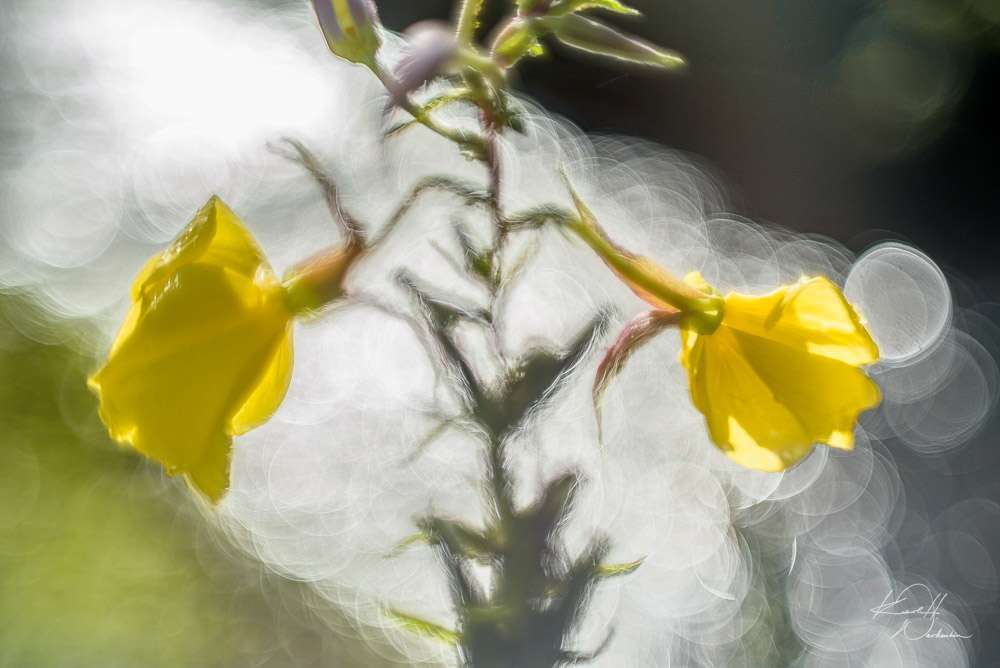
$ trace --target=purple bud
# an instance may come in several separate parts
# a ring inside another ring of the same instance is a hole
[[[361,26],[365,25],[378,23],[378,15],[376,6],[373,0],[348,0],[351,13],[357,25]]]
[[[372,65],[381,41],[377,30],[378,22],[377,10],[372,0],[312,0],[312,4],[329,47],[334,54],[351,62]]]
[[[453,59],[457,49],[457,43],[453,31],[442,22],[426,21],[411,26],[407,31],[409,40],[402,57],[394,71],[396,85],[392,92],[393,100],[397,105],[401,99],[426,84],[440,74],[442,69]]]
[[[341,36],[342,32],[332,4],[332,0],[311,0],[321,27],[328,40],[333,36]]]

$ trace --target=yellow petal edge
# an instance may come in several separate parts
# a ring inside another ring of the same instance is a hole
[[[170,474],[185,473],[193,486],[216,503],[228,489],[232,437],[266,421],[278,407],[287,390],[292,367],[291,316],[283,290],[257,244],[235,214],[218,198],[213,196],[168,249],[150,259],[133,284],[131,309],[111,348],[106,362],[88,381],[98,396],[100,416],[112,437],[162,464]]]

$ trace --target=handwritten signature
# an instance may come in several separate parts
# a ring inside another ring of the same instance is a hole
[[[973,636],[959,633],[950,625],[940,620],[943,604],[948,594],[935,594],[925,584],[914,584],[906,587],[897,594],[891,591],[886,595],[881,604],[871,609],[874,620],[884,616],[901,618],[902,622],[891,637],[895,638],[901,636],[909,640],[958,638],[968,639]],[[919,604],[921,600],[930,598],[929,603]]]

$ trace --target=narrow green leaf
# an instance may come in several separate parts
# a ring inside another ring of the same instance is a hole
[[[390,608],[385,610],[386,616],[396,622],[404,629],[416,635],[452,645],[458,645],[461,640],[460,634],[443,626],[407,613]]]
[[[603,564],[598,566],[596,570],[597,577],[602,578],[608,578],[621,576],[630,574],[638,569],[644,561],[645,558],[641,558],[631,562],[615,564]]]
[[[552,16],[563,16],[574,13],[586,11],[594,9],[601,9],[620,14],[636,16],[642,14],[637,10],[628,6],[618,0],[566,0],[553,8],[549,13]]]
[[[559,226],[565,226],[570,219],[574,218],[574,214],[560,207],[552,205],[547,205],[512,214],[507,217],[509,228],[514,231],[538,229],[549,223],[553,223]]]
[[[412,451],[405,461],[409,463],[415,462],[425,453],[428,448],[436,442],[439,437],[452,427],[461,426],[461,422],[459,418],[447,418],[442,420],[436,426],[432,428],[424,438],[417,442]]]
[[[418,121],[411,119],[397,123],[386,130],[383,136],[387,139],[396,136],[409,129],[418,125]]]
[[[398,556],[414,546],[421,545],[428,545],[432,543],[431,537],[425,531],[419,531],[398,542],[385,556],[385,558],[393,558]]]
[[[474,97],[471,90],[463,88],[458,88],[433,97],[420,106],[420,113],[427,115],[440,108],[457,103],[474,103]],[[416,119],[412,118],[405,121],[400,122],[394,125],[387,130],[384,135],[387,138],[392,137],[402,132],[419,124]]]
[[[435,110],[454,103],[463,102],[475,104],[475,97],[474,92],[466,88],[458,88],[433,97],[428,100],[422,105],[422,109],[425,113],[429,113]]]
[[[430,538],[431,543],[445,545],[452,553],[468,559],[484,559],[489,558],[497,551],[497,547],[483,531],[467,525],[457,520],[450,520],[434,517],[429,517],[420,521],[421,530]]]
[[[558,40],[568,46],[587,52],[637,64],[672,69],[676,69],[685,65],[685,59],[675,52],[662,49],[637,38],[624,34],[609,26],[575,14],[546,20]]]
[[[513,282],[521,273],[528,264],[537,254],[540,249],[541,245],[537,240],[534,240],[523,250],[505,271],[501,279],[502,285],[507,285]]]

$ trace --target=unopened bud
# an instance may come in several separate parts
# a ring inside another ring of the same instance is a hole
[[[373,0],[312,0],[313,6],[329,47],[334,54],[346,60],[372,67],[375,63],[375,56],[381,44],[381,39],[378,32],[379,21],[376,8]]]
[[[442,22],[434,21],[423,21],[409,27],[406,31],[408,42],[404,50],[403,55],[394,71],[395,80],[390,87],[393,104],[400,105],[403,99],[441,74],[453,59],[457,51],[457,42],[452,29]]]

